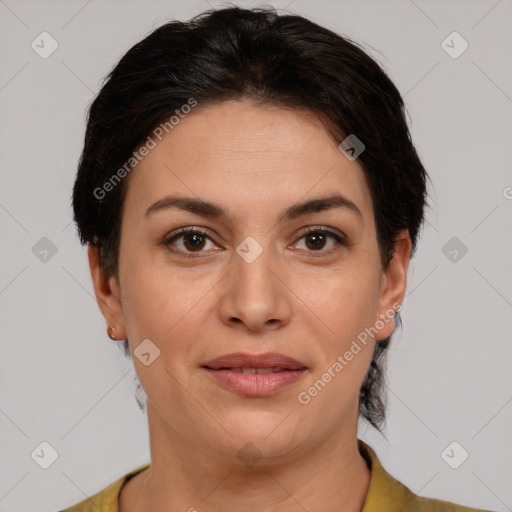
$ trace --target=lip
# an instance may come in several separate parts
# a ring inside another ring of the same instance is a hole
[[[233,353],[221,356],[209,361],[202,366],[212,377],[224,387],[241,395],[257,397],[270,396],[276,394],[285,388],[297,382],[308,368],[303,364],[293,358],[277,353],[251,354],[245,353]],[[253,369],[264,368],[275,368],[280,370],[272,373],[240,373],[239,368],[249,368]]]
[[[295,370],[305,368],[307,366],[292,358],[275,352],[271,352],[260,354],[239,353],[224,354],[223,355],[207,362],[203,366],[213,369],[232,368],[264,368],[277,367],[289,370]]]

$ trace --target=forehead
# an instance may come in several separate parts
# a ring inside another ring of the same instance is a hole
[[[357,161],[350,161],[341,153],[321,122],[314,114],[265,105],[255,105],[248,101],[230,101],[206,106],[198,105],[191,113],[185,116],[156,142],[156,146],[142,159],[131,173],[125,206],[142,210],[166,194],[192,196],[223,205],[245,217],[250,216],[256,208],[265,210],[282,209],[283,205],[312,197],[324,196],[339,192],[357,204],[366,216],[372,212],[371,199],[363,172]]]

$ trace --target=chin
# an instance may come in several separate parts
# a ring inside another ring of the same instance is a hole
[[[298,446],[308,439],[308,434],[302,430],[295,418],[286,418],[287,414],[265,413],[243,413],[232,418],[228,431],[232,434],[232,437],[227,436],[223,439],[229,444],[229,451],[233,453],[240,458],[244,456],[246,451],[248,456],[253,452],[255,457],[260,457],[269,462],[273,459],[277,462],[282,457],[296,450]]]

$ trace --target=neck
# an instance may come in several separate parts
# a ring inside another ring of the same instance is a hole
[[[341,509],[345,512],[361,512],[367,495],[371,473],[357,447],[357,421],[352,421],[349,429],[344,428],[342,433],[336,432],[318,444],[313,444],[282,457],[262,458],[249,468],[237,459],[207,445],[201,446],[199,442],[180,435],[169,427],[147,401],[151,444],[151,466],[127,482],[123,488],[119,500],[119,512],[144,511],[160,512],[171,510],[210,512],[216,511],[231,512],[248,509],[268,512],[279,510],[291,512],[309,510],[325,512]]]

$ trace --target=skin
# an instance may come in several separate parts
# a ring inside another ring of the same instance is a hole
[[[240,510],[327,511],[338,510],[341,502],[346,512],[362,510],[370,481],[370,472],[357,447],[358,394],[370,363],[375,343],[393,333],[394,323],[391,319],[307,405],[298,402],[298,394],[312,386],[363,331],[404,298],[411,246],[408,231],[400,232],[389,268],[385,272],[380,263],[371,195],[359,163],[346,159],[314,114],[255,104],[245,100],[195,107],[131,172],[123,213],[118,278],[106,276],[98,263],[97,249],[89,245],[89,262],[97,299],[108,326],[114,326],[116,339],[128,338],[136,370],[148,398],[147,409],[151,450],[151,467],[127,482],[118,502],[121,512],[187,510],[231,512]],[[230,352],[278,352],[296,359],[309,368],[298,382],[270,397],[246,397],[225,389],[200,367],[210,359]],[[231,220],[213,219],[173,207],[145,216],[145,210],[153,203],[170,194],[198,198],[218,204],[232,216]],[[334,208],[279,222],[279,214],[297,202],[327,196],[337,191],[358,205],[360,217],[347,208]],[[161,243],[180,227],[201,227],[209,232],[196,259],[184,255],[195,251],[189,236],[180,237],[167,247]],[[318,248],[303,232],[307,226],[318,226],[345,235],[350,245],[343,246],[329,236]],[[235,250],[248,235],[254,238],[264,250],[256,260],[248,264]],[[144,339],[150,339],[162,353],[147,367],[132,352]],[[261,459],[252,467],[245,466],[236,454],[248,441],[258,448]]]

